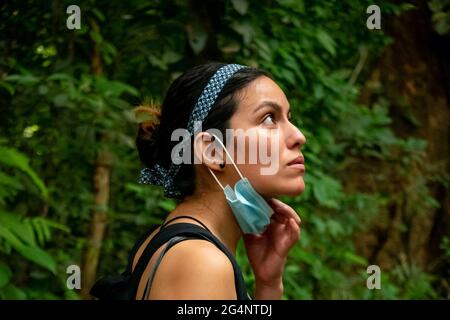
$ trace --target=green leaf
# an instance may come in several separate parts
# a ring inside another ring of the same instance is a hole
[[[167,64],[172,64],[177,62],[181,60],[183,57],[180,53],[172,51],[167,51],[163,53],[162,60]]]
[[[139,96],[139,92],[133,87],[129,85],[119,81],[110,80],[106,78],[98,75],[95,79],[95,86],[98,91],[104,96],[118,97],[125,92],[130,94],[134,96]]]
[[[33,230],[31,226],[25,222],[20,220],[20,219],[16,214],[0,211],[0,222],[4,227],[9,229],[13,233],[27,245],[36,245],[35,239]]]
[[[38,243],[42,245],[43,244],[47,241],[46,240],[44,232],[42,229],[42,227],[38,220],[34,219],[30,219],[28,222],[33,226],[36,236]]]
[[[28,85],[32,85],[37,84],[40,80],[40,79],[30,74],[26,75],[13,74],[5,77],[5,81],[9,81],[16,82],[19,84]]]
[[[15,300],[23,300],[27,299],[27,296],[23,290],[19,288],[10,283],[0,290],[0,296],[2,299]]]
[[[313,265],[317,259],[312,253],[303,250],[299,250],[296,256],[296,257],[300,259],[300,261],[304,262],[310,265]]]
[[[95,8],[92,8],[92,12],[99,20],[100,21],[105,21],[105,17],[103,13],[99,10]]]
[[[232,4],[235,10],[242,15],[246,14],[248,10],[249,4],[250,3],[246,0],[231,0]]]
[[[91,39],[98,44],[101,44],[103,40],[102,36],[99,32],[92,30],[90,32]]]
[[[55,74],[51,74],[47,79],[52,81],[61,80],[67,81],[72,80],[74,79],[69,75],[65,73],[53,73]]]
[[[33,219],[36,220],[40,220],[41,222],[49,227],[56,229],[58,229],[64,232],[70,233],[70,228],[60,223],[47,219],[41,217],[37,217]]]
[[[196,23],[196,24],[190,26],[187,30],[188,36],[188,40],[191,47],[195,54],[199,54],[204,48],[205,47],[208,36],[207,32],[205,30],[201,25]]]
[[[17,189],[21,189],[21,184],[18,180],[18,179],[12,176],[6,174],[0,171],[0,183],[2,186],[3,187]]]
[[[18,151],[14,149],[2,146],[0,146],[0,163],[10,166],[15,167],[21,170],[27,174],[39,189],[46,200],[48,197],[48,191],[44,183],[38,176],[31,168],[28,164],[28,159],[25,155]]]
[[[342,225],[337,221],[332,219],[328,219],[326,222],[330,235],[334,236],[338,236],[343,234],[344,233],[344,229]]]
[[[166,71],[168,67],[166,63],[163,60],[152,54],[151,53],[148,57],[149,62],[153,65],[153,66],[158,67],[162,70]]]
[[[0,238],[2,238],[15,249],[19,248],[19,247],[23,246],[19,238],[16,237],[10,230],[6,228],[2,225],[0,225]]]
[[[158,206],[164,209],[165,211],[169,212],[174,210],[176,206],[176,205],[175,201],[167,199],[164,199],[159,202]]]
[[[251,42],[254,32],[252,24],[248,21],[237,21],[232,23],[231,27],[238,33],[243,37],[243,41],[245,45],[247,45]]]
[[[6,90],[7,90],[10,95],[13,95],[15,91],[14,85],[13,87],[11,84],[4,82],[0,82],[0,87],[2,87]]]
[[[56,272],[56,264],[54,260],[48,253],[41,249],[37,247],[26,246],[22,246],[18,248],[16,248],[21,255],[31,261],[47,269],[53,273],[54,275]]]
[[[328,33],[321,29],[318,29],[316,33],[316,35],[317,39],[322,46],[333,56],[337,55],[336,54],[335,47],[336,46],[335,42]]]
[[[52,257],[46,252],[38,247],[24,244],[20,240],[17,236],[1,224],[0,227],[0,237],[4,238],[10,245],[24,257],[29,260],[49,270],[54,273],[56,272],[56,266],[54,261]]]
[[[344,253],[344,258],[350,262],[354,263],[358,265],[364,266],[364,267],[368,266],[368,261],[364,258],[351,252],[348,251]]]
[[[9,267],[5,263],[1,262],[0,263],[0,288],[8,284],[12,276],[12,273]]]
[[[321,174],[314,182],[312,186],[313,193],[318,202],[325,207],[337,209],[339,207],[338,203],[339,197],[340,199],[341,191],[342,187],[339,181],[329,176],[323,175]]]

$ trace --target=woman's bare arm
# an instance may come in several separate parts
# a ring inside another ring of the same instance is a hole
[[[164,256],[156,272],[148,299],[158,299],[163,300],[167,299],[174,300],[190,299],[194,300],[203,299],[207,300],[214,299],[235,300],[237,299],[234,281],[234,274],[232,265],[227,256],[213,244],[207,241],[201,240],[191,240],[187,241],[183,241],[173,246]]]

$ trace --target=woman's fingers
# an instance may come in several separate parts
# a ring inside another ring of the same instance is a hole
[[[296,244],[300,237],[300,228],[298,224],[293,220],[295,219],[290,219],[289,222],[290,235],[289,244],[289,248],[293,247]]]
[[[290,249],[298,242],[299,238],[299,232],[300,228],[294,219],[289,219],[288,223],[284,226],[282,230],[279,230],[278,247],[277,245],[279,255],[283,257],[288,255]]]
[[[286,215],[276,212],[273,212],[275,213],[271,216],[271,220],[273,220],[279,223],[284,224],[288,223],[288,217],[286,217]]]
[[[291,207],[279,200],[274,198],[269,199],[269,203],[276,212],[284,215],[288,218],[293,218],[297,224],[301,224],[301,220],[297,213]]]
[[[300,235],[300,230],[301,230],[299,225],[292,219],[291,218],[290,223],[291,221],[292,231],[295,237],[293,237],[297,239],[295,240],[298,240]]]

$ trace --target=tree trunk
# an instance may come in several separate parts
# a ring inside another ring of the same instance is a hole
[[[428,9],[426,0],[413,1],[417,8],[390,19],[385,19],[386,23],[383,27],[394,41],[384,52],[370,73],[369,79],[366,83],[378,83],[383,91],[380,95],[388,100],[393,121],[392,128],[397,135],[403,137],[416,137],[427,141],[425,160],[417,172],[411,172],[408,179],[414,183],[425,177],[431,194],[439,203],[441,207],[414,214],[411,206],[415,199],[401,187],[408,183],[395,181],[392,177],[382,182],[390,185],[383,190],[393,190],[398,201],[393,202],[386,211],[378,217],[376,223],[370,232],[358,236],[356,242],[361,253],[371,259],[371,263],[391,267],[404,262],[418,266],[423,270],[445,277],[448,262],[443,259],[443,250],[439,247],[443,237],[450,234],[449,191],[442,183],[430,179],[431,174],[449,174],[449,125],[450,121],[449,98],[449,35],[441,36],[434,31],[431,21],[431,13]],[[361,94],[360,101],[365,104],[370,105],[377,100],[377,93],[366,86]],[[354,171],[351,179],[366,175],[362,170]],[[448,284],[443,283],[442,288],[448,292]]]
[[[109,200],[110,166],[110,156],[108,152],[104,150],[99,153],[96,165],[94,178],[95,192],[95,208],[92,213],[92,218],[90,224],[88,237],[83,259],[82,274],[82,288],[81,293],[83,298],[90,298],[89,291],[95,281],[101,247],[104,236],[106,226],[107,218],[106,214]]]
[[[97,270],[102,243],[104,237],[107,221],[107,213],[109,201],[110,183],[110,178],[111,156],[108,150],[102,148],[98,154],[95,166],[94,180],[95,206],[92,213],[86,245],[82,259],[82,281],[81,296],[85,299],[91,299],[89,292],[96,279]],[[93,51],[91,57],[91,72],[96,75],[101,75],[103,72],[101,57],[97,43],[93,42]],[[99,31],[98,25],[92,19],[91,26],[95,31]],[[100,142],[104,139],[100,136],[99,138]]]

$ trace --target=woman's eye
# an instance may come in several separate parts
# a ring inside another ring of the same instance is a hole
[[[264,118],[263,123],[266,124],[271,125],[275,124],[275,118],[273,114],[269,114]]]

